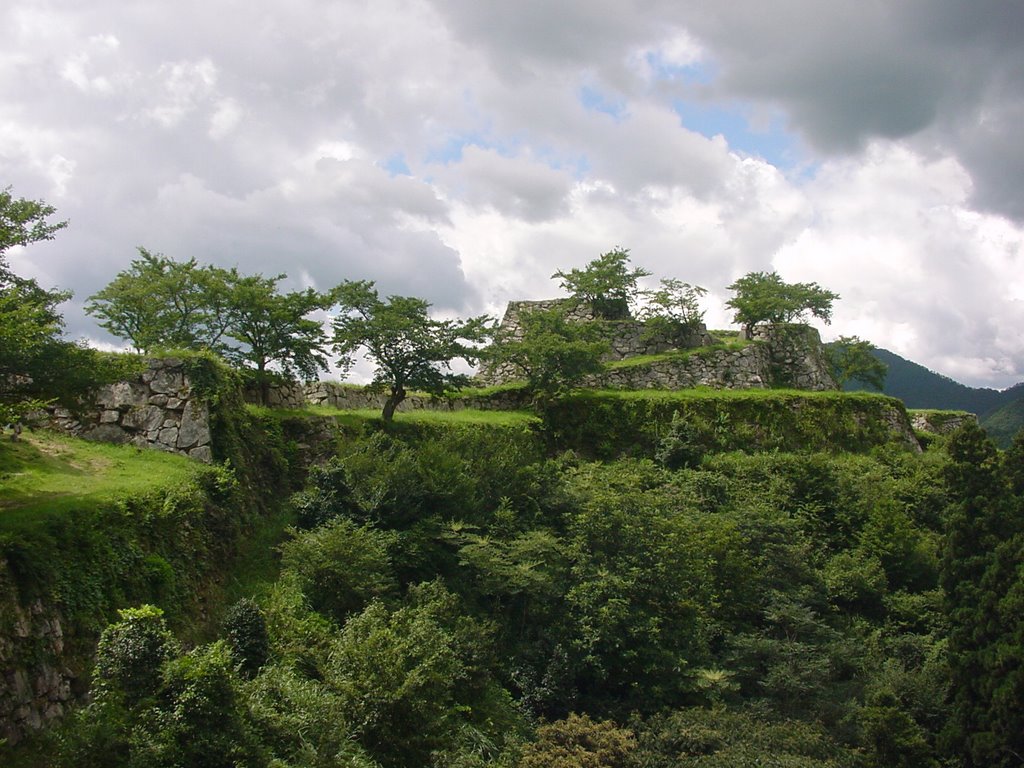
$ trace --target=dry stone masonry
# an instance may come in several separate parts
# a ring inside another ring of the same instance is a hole
[[[77,415],[64,408],[53,409],[52,418],[57,428],[88,440],[133,445],[182,454],[204,462],[212,461],[209,409],[204,400],[195,393],[187,375],[183,361],[178,358],[149,359],[147,368],[137,380],[119,382],[101,387],[94,395],[92,407]]]
[[[6,739],[9,744],[15,744],[26,734],[40,730],[63,716],[72,700],[76,675],[62,663],[65,642],[60,613],[37,600],[21,607],[16,597],[16,592],[5,571],[0,571],[0,613],[5,629],[0,636],[0,740]],[[42,660],[29,664],[23,662],[26,658]]]
[[[809,390],[829,390],[838,388],[832,376],[818,332],[806,325],[776,325],[755,327],[747,346],[741,349],[716,348],[714,339],[703,324],[680,335],[661,334],[652,336],[641,321],[631,319],[605,323],[611,350],[606,357],[606,363],[676,351],[681,354],[642,364],[613,367],[601,374],[591,377],[586,383],[591,386],[630,389],[680,389],[698,386],[735,389],[762,388],[780,386]],[[522,338],[522,317],[524,313],[562,307],[567,309],[567,319],[578,322],[592,321],[593,317],[586,307],[576,305],[565,299],[510,302],[502,320],[501,331],[514,340]],[[514,379],[515,371],[508,367],[482,371],[479,379],[486,384],[502,384]]]

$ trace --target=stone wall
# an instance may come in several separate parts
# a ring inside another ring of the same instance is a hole
[[[909,412],[912,427],[916,430],[941,435],[951,434],[968,422],[977,423],[977,416],[971,413],[956,411],[914,410]]]
[[[378,390],[332,382],[311,382],[304,384],[291,384],[271,386],[267,403],[270,407],[302,409],[310,405],[349,410],[371,409],[382,410],[387,394]],[[527,407],[528,403],[520,390],[498,392],[485,396],[462,396],[434,398],[426,395],[411,394],[396,408],[400,412],[423,410],[456,411],[465,409],[484,410],[513,410]],[[251,402],[256,402],[256,392],[248,392],[247,399]]]
[[[45,607],[39,599],[22,607],[5,567],[0,573],[0,617],[5,628],[0,637],[0,739],[6,739],[9,744],[15,744],[26,734],[40,730],[63,716],[73,697],[73,687],[77,680],[75,673],[62,663],[65,642],[62,618],[57,609]],[[24,659],[36,659],[35,663],[25,664]]]
[[[810,326],[801,324],[756,325],[750,335],[751,340],[760,342],[767,347],[771,369],[770,386],[819,391],[839,388],[832,374],[826,351],[817,330]]]
[[[605,333],[610,347],[609,352],[603,358],[606,362],[617,361],[639,356],[658,354],[672,350],[697,348],[711,344],[713,340],[703,324],[691,329],[685,329],[679,333],[668,332],[652,333],[641,320],[628,319],[603,322]],[[502,334],[511,340],[518,341],[522,339],[523,331],[521,319],[524,313],[539,311],[547,311],[558,308],[565,310],[567,319],[574,322],[591,322],[595,319],[589,308],[578,304],[569,299],[552,299],[550,300],[509,302],[500,327]],[[516,378],[515,370],[509,365],[494,369],[483,368],[477,379],[485,385],[500,385]]]
[[[797,389],[824,390],[837,389],[818,332],[807,325],[780,325],[755,326],[749,341],[756,342],[741,350],[710,349],[642,365],[614,368],[588,380],[587,385],[637,389],[675,389],[703,386],[719,388],[790,387]],[[604,359],[607,363],[645,356],[710,347],[716,343],[703,324],[680,334],[665,333],[652,335],[643,322],[631,319],[604,323],[611,349]],[[587,307],[575,304],[566,298],[553,300],[510,302],[501,323],[501,331],[515,341],[522,338],[522,315],[528,312],[565,308],[568,319],[579,322],[591,321],[594,317]],[[515,371],[508,366],[497,369],[484,369],[477,378],[483,383],[492,385],[505,383],[515,378]]]
[[[133,445],[182,454],[204,462],[212,461],[209,407],[194,391],[182,360],[178,358],[155,358],[148,360],[148,368],[136,380],[119,382],[101,387],[80,413],[76,414],[64,408],[54,408],[49,417],[53,427],[88,440]]]
[[[711,348],[697,350],[648,363],[612,368],[589,379],[588,385],[621,389],[661,389],[672,390],[704,386],[720,389],[740,389],[782,387],[814,391],[834,390],[838,387],[830,372],[818,332],[807,326],[794,325],[758,328],[754,340],[741,349]]]

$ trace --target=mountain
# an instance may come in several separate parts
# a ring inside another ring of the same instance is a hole
[[[921,409],[963,410],[976,414],[980,423],[998,444],[1006,448],[1015,433],[1024,426],[1024,382],[1004,390],[970,387],[887,350],[876,347],[873,354],[889,367],[883,392],[888,395],[902,399],[908,408]],[[860,390],[868,388],[857,382],[847,384],[847,390]]]

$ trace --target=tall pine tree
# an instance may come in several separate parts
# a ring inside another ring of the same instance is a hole
[[[951,463],[946,476],[951,503],[941,576],[950,624],[949,653],[953,715],[944,735],[947,748],[969,768],[1021,766],[1024,762],[1024,434],[1019,434],[1010,450],[1001,456],[981,429],[972,424],[961,430],[950,442]]]

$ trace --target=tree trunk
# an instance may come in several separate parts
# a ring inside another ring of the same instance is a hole
[[[392,388],[387,400],[384,405],[382,413],[382,419],[387,423],[392,422],[394,414],[398,406],[406,398],[406,391],[401,387]]]
[[[266,406],[269,399],[270,383],[266,374],[265,365],[262,361],[258,366],[258,381],[259,405]]]

